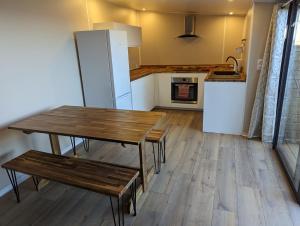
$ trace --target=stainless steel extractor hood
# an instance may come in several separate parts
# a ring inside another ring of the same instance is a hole
[[[195,28],[196,16],[192,15],[187,15],[186,17],[185,15],[184,28],[184,34],[177,37],[180,38],[196,38],[200,37],[196,35],[195,32]]]

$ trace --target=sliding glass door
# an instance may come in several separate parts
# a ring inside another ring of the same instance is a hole
[[[274,146],[278,153],[290,178],[291,183],[298,195],[300,179],[300,9],[298,1],[293,0],[289,7],[289,15],[287,32],[282,64],[281,71],[280,84],[278,100],[276,124],[274,140]]]

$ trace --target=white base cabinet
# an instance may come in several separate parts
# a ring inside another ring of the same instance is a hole
[[[156,105],[155,100],[155,89],[156,91],[155,84],[155,76],[156,75],[153,74],[149,75],[131,82],[132,98],[133,110],[149,111],[153,109]]]
[[[161,107],[170,107],[171,105],[171,80],[172,74],[170,73],[162,73],[156,75],[157,95],[156,100],[157,98],[157,105]]]
[[[246,83],[242,82],[205,82],[204,91],[204,113],[203,128],[204,132],[220,133],[227,134],[241,135],[243,132],[244,116],[245,108],[244,110],[245,103]]]
[[[181,108],[192,109],[203,110],[204,90],[204,80],[207,75],[206,73],[160,73],[156,74],[152,74],[136,80],[131,82],[132,98],[133,110],[137,110],[148,111],[152,110],[155,106],[162,107]],[[171,83],[172,77],[198,77],[198,104],[188,104],[172,103],[171,98]]]
[[[241,135],[243,133],[244,113],[246,87],[246,83],[242,82],[205,82],[206,73],[160,73],[158,74],[152,74],[131,82],[132,98],[132,102],[133,110],[150,111],[156,106],[163,107],[204,110],[203,123],[203,131],[206,132]],[[172,77],[198,77],[198,104],[184,104],[172,103],[171,98],[171,83]]]

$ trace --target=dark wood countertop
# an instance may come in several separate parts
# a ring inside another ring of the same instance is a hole
[[[208,73],[208,75],[205,80],[206,81],[210,81],[215,82],[220,81],[225,82],[229,82],[233,81],[242,82],[246,81],[246,77],[244,73],[241,74],[241,76],[222,76],[214,77],[211,72],[217,70],[225,70],[232,69],[232,65],[228,64],[206,64],[204,65],[144,65],[137,69],[131,70],[130,73],[130,77],[131,81],[133,81],[154,73]]]

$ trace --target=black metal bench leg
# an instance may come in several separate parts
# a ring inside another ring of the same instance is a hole
[[[154,164],[155,172],[157,175],[158,171],[157,168],[156,157],[154,143],[152,143],[153,152]]]
[[[70,137],[72,148],[74,156],[76,156],[76,150],[75,137]]]
[[[158,173],[160,173],[161,169],[161,157],[162,147],[161,142],[158,142]]]
[[[131,196],[133,207],[134,212],[134,216],[138,215],[137,214],[136,203],[136,179],[131,186]]]
[[[6,169],[6,171],[8,175],[9,179],[11,183],[17,199],[18,204],[20,202],[20,198],[18,186],[16,175],[16,174],[15,170],[10,170]]]
[[[115,214],[114,210],[111,196],[109,196],[110,199],[110,203],[113,217],[114,223],[115,226],[117,226],[116,221]]]
[[[114,209],[112,199],[110,195],[110,201],[111,207],[114,223],[115,226],[123,226],[125,225],[124,210],[124,205],[123,196],[122,198],[118,198],[117,201],[117,205],[118,219],[118,223],[116,220],[116,215]]]
[[[120,200],[121,202],[120,198],[117,199],[117,203],[118,207],[117,205],[118,209],[117,208],[118,211],[118,225],[121,226],[121,209]]]
[[[32,177],[36,190],[39,191],[38,184],[39,186],[39,181],[38,177],[32,176]]]
[[[89,139],[87,139],[83,138],[83,146],[85,151],[88,152],[89,152],[89,141],[90,143]]]
[[[122,225],[124,226],[125,224],[124,211],[124,207],[125,209],[124,205],[125,201],[124,203],[124,199],[122,195],[121,202],[122,204],[121,205],[122,211],[121,209],[122,217]]]
[[[166,136],[163,141],[163,163],[166,163]]]

